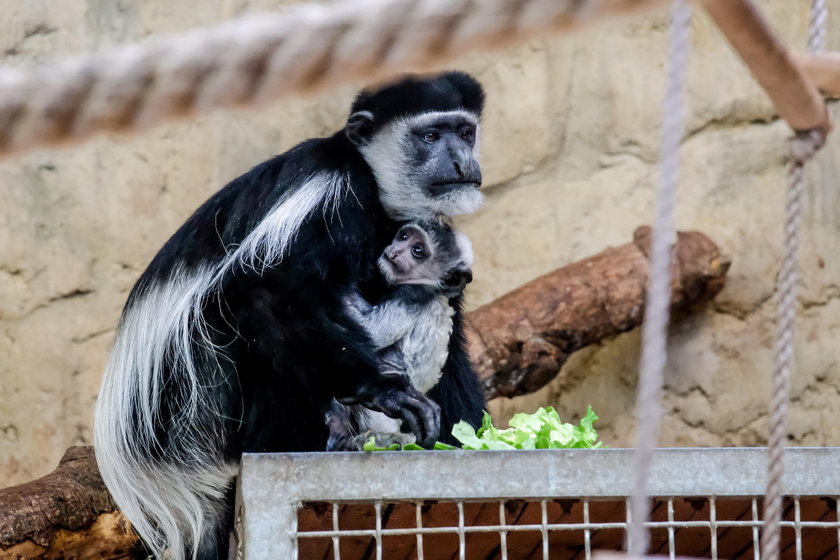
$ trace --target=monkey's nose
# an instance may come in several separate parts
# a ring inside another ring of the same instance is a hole
[[[463,177],[464,174],[461,166],[458,161],[454,162],[453,163],[455,169],[456,175],[459,178]]]

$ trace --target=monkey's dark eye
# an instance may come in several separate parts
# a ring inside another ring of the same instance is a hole
[[[433,130],[428,130],[423,135],[423,140],[430,143],[438,141],[440,139],[440,135],[437,131]]]
[[[420,244],[416,244],[412,246],[411,251],[414,258],[420,260],[426,257],[426,253],[425,248]]]
[[[403,241],[407,240],[409,236],[407,232],[405,231],[403,231],[399,233],[397,238],[398,238],[399,241]]]
[[[472,142],[474,138],[474,129],[470,127],[466,127],[461,130],[460,135],[461,139],[467,142]]]

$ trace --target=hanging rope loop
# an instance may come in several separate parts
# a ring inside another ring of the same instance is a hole
[[[804,131],[799,131],[788,141],[788,154],[792,165],[803,165],[808,161],[821,149],[825,142],[827,137],[826,131],[822,129],[813,129]]]
[[[764,526],[761,537],[760,553],[763,560],[779,560],[781,539],[780,524],[783,512],[783,493],[784,455],[787,431],[786,427],[792,371],[794,367],[796,302],[796,287],[798,279],[798,252],[801,238],[802,202],[804,195],[804,166],[824,144],[828,130],[820,128],[799,131],[787,142],[790,162],[784,229],[784,253],[777,281],[778,304],[775,347],[776,365],[773,377],[773,389],[770,407],[770,431],[768,439],[768,465],[767,486],[764,508]],[[815,52],[821,49],[824,41],[827,11],[824,0],[812,0],[808,45],[809,52]]]

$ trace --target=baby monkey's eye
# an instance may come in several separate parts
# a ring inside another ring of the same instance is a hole
[[[408,233],[404,231],[403,231],[398,234],[398,240],[403,241],[407,240],[408,238]]]
[[[426,252],[424,247],[420,244],[414,244],[411,249],[412,254],[417,260],[422,259],[426,256]]]

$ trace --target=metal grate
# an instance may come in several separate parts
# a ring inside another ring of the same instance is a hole
[[[591,558],[594,551],[623,549],[629,520],[631,450],[604,450],[513,452],[415,452],[364,454],[307,454],[251,455],[244,458],[238,494],[239,530],[244,558],[421,560],[460,559]],[[650,522],[651,538],[650,553],[668,556],[758,559],[766,453],[765,449],[671,449],[658,451],[653,467],[652,490],[655,495]],[[782,531],[782,558],[838,558],[839,527],[837,497],[840,493],[840,448],[790,449],[784,486],[787,498]]]
[[[500,558],[591,558],[593,550],[618,550],[623,549],[629,515],[623,501],[580,499],[561,500],[477,502],[376,502],[372,504],[310,503],[300,509],[294,545],[300,559],[445,559]],[[760,499],[706,498],[672,498],[654,499],[649,554],[719,558],[759,558]],[[783,558],[812,558],[837,557],[837,535],[840,525],[837,521],[837,500],[830,498],[794,498],[787,500],[787,518],[783,523]]]

